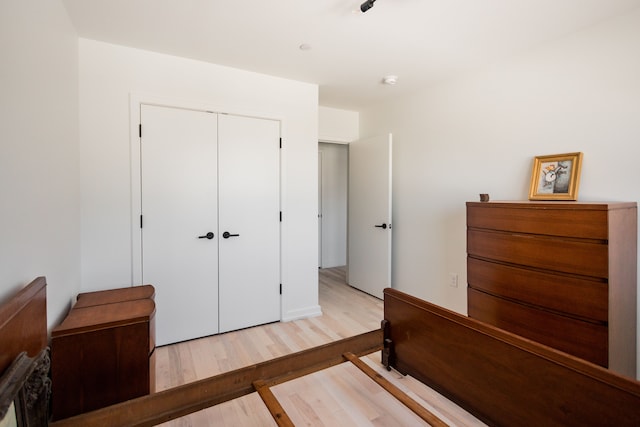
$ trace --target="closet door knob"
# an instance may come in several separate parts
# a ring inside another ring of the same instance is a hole
[[[236,237],[240,235],[238,234],[232,234],[227,231],[226,230],[223,234],[223,238],[228,239],[230,237]]]
[[[380,228],[386,229],[387,228],[387,224],[385,223],[384,223],[380,225],[375,225],[375,227]]]
[[[208,232],[206,235],[198,236],[199,239],[203,239],[205,238],[210,240],[214,238],[214,233],[212,232]]]

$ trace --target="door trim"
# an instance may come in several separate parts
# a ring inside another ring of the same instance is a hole
[[[320,148],[318,151],[318,267],[319,269],[323,268],[323,259],[322,255],[323,245],[323,240],[322,236],[323,230],[323,187],[322,183],[323,173],[323,169],[324,153]]]

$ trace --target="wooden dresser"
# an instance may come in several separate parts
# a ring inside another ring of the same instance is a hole
[[[582,358],[634,378],[636,374],[636,299],[637,249],[637,203],[529,202],[467,202],[467,248],[468,316]]]
[[[155,330],[154,323],[155,305],[154,301],[155,289],[150,285],[79,294],[75,305],[60,325],[53,329],[51,341],[52,401],[52,419],[58,420],[151,393],[155,391]]]

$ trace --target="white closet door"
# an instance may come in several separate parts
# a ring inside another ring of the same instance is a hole
[[[383,288],[391,286],[392,203],[392,134],[357,141],[349,145],[349,177],[348,276],[347,280],[350,285],[376,297],[383,299]]]
[[[141,184],[143,224],[142,233],[142,267],[143,281],[156,287],[156,332],[157,346],[218,333],[218,266],[217,199],[217,114],[166,107],[141,105],[142,136],[141,141]],[[216,233],[212,239],[206,238],[207,233]]]
[[[276,321],[280,320],[280,253],[279,150],[279,122],[269,120],[219,114],[218,134],[219,158],[219,227],[220,235],[219,246],[220,332]],[[223,232],[229,233],[229,237],[223,238]]]

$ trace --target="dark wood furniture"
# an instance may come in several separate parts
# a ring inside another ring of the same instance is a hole
[[[361,356],[381,349],[384,341],[383,358],[387,365],[424,382],[490,425],[501,426],[544,426],[553,425],[574,426],[597,425],[640,426],[640,383],[589,362],[462,315],[447,310],[393,289],[384,289],[384,328],[360,335],[191,383],[56,422],[50,427],[81,426],[85,427],[111,425],[149,426],[170,420],[268,387],[348,360],[354,360],[349,351]],[[271,412],[278,425],[287,425],[285,412]],[[269,406],[273,399],[272,395],[264,402]]]
[[[62,323],[53,330],[51,336],[53,395],[52,403],[54,420],[64,418],[151,393],[155,388],[155,335],[154,320],[155,308],[153,286],[144,286],[80,294],[76,303]]]
[[[382,348],[382,330],[375,330],[363,334],[338,341],[235,370],[128,401],[52,423],[50,427],[57,427],[152,426],[258,391],[265,384],[270,386],[306,375],[319,370],[345,362],[344,353],[351,352],[360,356],[372,353]],[[288,425],[279,423],[284,418],[281,414],[276,420],[279,425]]]
[[[81,293],[77,295],[77,300],[74,309],[99,305],[116,303],[125,301],[129,301],[141,299],[149,299],[154,300],[155,294],[155,288],[151,285],[138,286],[91,292]]]
[[[0,307],[0,374],[8,367],[21,352],[26,351],[28,356],[33,357],[47,346],[46,284],[46,277],[38,277],[6,301]]]
[[[0,307],[0,423],[29,427],[39,427],[47,425],[51,383],[49,379],[50,358],[47,343],[46,283],[45,277],[38,277],[14,295],[3,301]]]
[[[390,365],[403,373],[411,375],[438,391],[490,425],[501,426],[640,426],[640,383],[578,358],[476,320],[455,313],[392,289],[386,289],[384,297],[384,317],[390,324],[385,330],[386,347],[391,348]]]
[[[529,202],[467,202],[467,248],[468,316],[558,349],[635,378],[636,372],[637,203]]]

